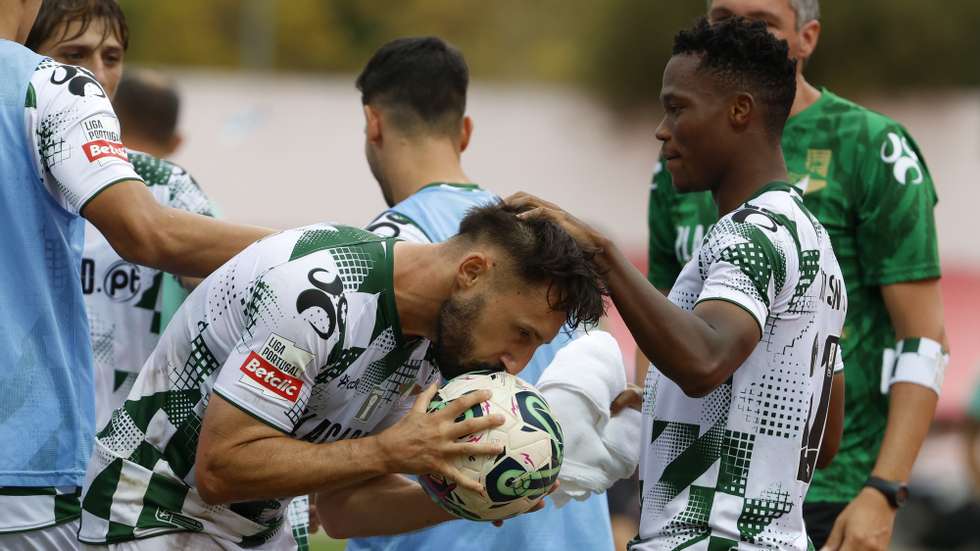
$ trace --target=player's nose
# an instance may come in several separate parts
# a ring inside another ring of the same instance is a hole
[[[666,115],[660,122],[655,130],[655,135],[656,139],[662,142],[665,142],[670,139],[671,135],[667,127],[666,122]]]

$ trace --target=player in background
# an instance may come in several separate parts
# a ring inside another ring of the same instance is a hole
[[[104,425],[112,411],[122,404],[143,364],[153,350],[165,325],[163,319],[165,272],[125,262],[95,226],[87,222],[81,272],[81,280],[92,344],[96,394],[96,427]],[[114,105],[124,69],[124,57],[129,43],[128,28],[124,15],[115,0],[46,0],[42,5],[25,46],[60,63],[71,63],[90,70]],[[134,146],[128,137],[136,137],[140,145],[149,145],[158,153],[167,152],[164,146],[177,143],[164,135],[174,136],[177,110],[162,112],[153,109],[154,95],[148,92],[141,100],[146,109],[137,116],[129,108],[126,120],[120,119],[129,160],[137,174],[160,204],[207,216],[213,216],[210,201],[187,171]],[[164,143],[154,147],[155,140],[145,138],[143,127],[155,125],[170,129],[157,137]]]
[[[762,23],[732,18],[713,26],[704,19],[675,37],[673,56],[665,67],[661,99],[666,113],[656,132],[678,191],[709,191],[722,217],[707,234],[695,260],[684,266],[667,299],[645,280],[613,242],[551,204],[520,193],[508,201],[516,207],[539,207],[523,216],[559,220],[587,250],[594,251],[610,287],[611,296],[639,346],[654,361],[641,399],[645,422],[641,456],[642,512],[639,536],[629,545],[632,550],[809,549],[801,507],[816,464],[830,459],[841,429],[825,422],[830,411],[842,409],[840,387],[831,392],[833,372],[842,368],[838,345],[848,301],[828,233],[804,207],[799,191],[789,184],[779,140],[795,94],[795,62],[787,58],[787,43],[772,36]],[[622,395],[639,405],[639,395],[628,391]]]
[[[452,403],[443,413],[424,412],[436,390],[436,370],[446,379],[478,368],[520,372],[538,346],[553,339],[563,324],[594,323],[604,314],[603,289],[594,264],[563,229],[548,220],[520,220],[517,210],[498,203],[468,213],[456,238],[440,244],[413,244],[348,227],[323,224],[288,230],[257,242],[206,279],[179,309],[125,402],[99,434],[84,490],[80,540],[90,544],[123,544],[120,549],[277,549],[283,544],[282,517],[286,497],[316,492],[319,514],[329,534],[338,537],[403,532],[451,519],[412,481],[394,474],[440,473],[471,489],[482,487],[451,466],[452,457],[500,453],[500,443],[458,443],[456,438],[503,423],[499,415],[454,423],[461,412],[490,397],[486,390]]]
[[[808,83],[802,72],[817,45],[820,29],[818,0],[716,0],[709,3],[709,20],[715,23],[736,15],[764,21],[772,34],[789,42],[791,57],[797,59],[797,94],[781,141],[791,181],[802,189],[806,206],[829,231],[844,275],[851,306],[841,344],[847,369],[844,434],[840,450],[831,466],[816,473],[805,506],[808,532],[819,549],[834,530],[829,548],[886,550],[890,539],[895,512],[906,492],[905,485],[933,417],[944,370],[946,343],[939,286],[940,268],[933,210],[938,198],[924,158],[908,132],[897,122]],[[659,289],[669,289],[718,217],[709,193],[679,195],[661,158],[654,172],[649,205],[649,279]]]
[[[178,128],[178,121],[180,109],[180,97],[172,80],[158,73],[148,70],[128,69],[122,73],[113,101],[113,105],[123,130],[122,137],[128,148],[144,152],[157,158],[169,158],[181,146],[183,139]]]
[[[498,196],[472,182],[463,171],[459,158],[469,142],[474,124],[465,113],[469,75],[464,56],[454,47],[435,37],[400,38],[382,46],[371,58],[357,80],[365,116],[365,148],[368,162],[389,207],[367,227],[373,232],[421,243],[446,241],[457,233],[467,210],[496,201]],[[605,495],[596,495],[585,501],[573,501],[559,510],[548,499],[543,511],[507,520],[502,526],[458,520],[408,534],[351,540],[347,544],[348,551],[386,551],[427,549],[480,550],[511,549],[588,549],[592,551],[612,550],[612,540]],[[533,385],[560,348],[570,341],[573,335],[562,331],[548,344],[541,346],[519,376]]]
[[[8,390],[0,396],[0,492],[0,549],[72,549],[76,544],[78,497],[95,430],[91,353],[80,279],[83,227],[81,215],[93,222],[127,261],[190,275],[204,276],[268,230],[227,224],[160,205],[134,170],[118,137],[119,127],[104,89],[88,71],[43,58],[23,46],[41,5],[37,0],[0,0],[0,142],[0,231],[6,238],[0,253],[0,317],[0,345],[11,358],[0,379]]]

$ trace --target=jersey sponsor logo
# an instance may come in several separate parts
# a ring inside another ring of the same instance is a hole
[[[299,347],[293,341],[272,332],[258,352],[251,351],[240,369],[244,374],[238,381],[244,385],[259,391],[264,395],[275,399],[295,403],[304,384],[300,377],[312,359],[314,354]]]
[[[924,173],[919,158],[905,137],[893,132],[889,132],[881,147],[881,160],[886,163],[892,165],[892,172],[895,180],[904,185],[908,183],[919,184],[924,180]]]
[[[105,140],[95,140],[83,144],[83,150],[90,163],[96,161],[100,161],[100,165],[105,163],[99,160],[107,158],[115,158],[128,162],[127,150],[122,143]]]
[[[58,64],[50,78],[51,83],[57,85],[62,85],[67,84],[68,89],[71,94],[82,97],[89,95],[105,98],[107,97],[102,87],[95,78],[94,75],[85,69],[73,66]]]
[[[141,267],[123,260],[119,260],[110,265],[101,281],[101,286],[96,285],[96,274],[97,270],[95,260],[83,257],[80,270],[82,291],[86,296],[96,293],[103,293],[111,300],[115,302],[128,302],[140,293],[142,286]]]
[[[240,368],[244,375],[239,381],[246,385],[261,391],[265,395],[292,403],[296,403],[303,386],[303,381],[281,371],[254,352],[250,353]]]

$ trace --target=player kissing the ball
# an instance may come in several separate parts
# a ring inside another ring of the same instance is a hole
[[[139,376],[127,400],[98,435],[85,483],[80,538],[85,544],[125,544],[133,549],[212,548],[272,549],[283,544],[282,515],[289,496],[316,494],[319,515],[329,535],[338,537],[392,534],[416,529],[454,518],[435,504],[415,481],[396,475],[435,473],[480,492],[480,486],[451,466],[457,456],[500,454],[500,443],[457,443],[457,437],[498,426],[503,420],[494,415],[454,422],[464,411],[490,397],[484,390],[459,398],[437,412],[426,414],[438,375],[448,378],[477,369],[520,371],[540,344],[550,341],[563,325],[593,324],[603,315],[605,289],[591,257],[557,224],[547,220],[521,220],[517,209],[497,203],[472,210],[462,221],[459,235],[441,244],[412,244],[349,227],[321,224],[284,231],[255,243],[207,278],[183,304]]]

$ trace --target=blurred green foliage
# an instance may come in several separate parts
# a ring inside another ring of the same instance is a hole
[[[674,33],[706,11],[702,0],[372,0],[173,0],[158,2],[120,0],[129,21],[132,37],[128,60],[142,64],[270,68],[284,71],[357,72],[379,45],[396,36],[434,34],[441,36],[462,48],[476,78],[560,81],[581,84],[614,106],[629,108],[654,102]],[[980,0],[826,0],[822,3],[823,29],[820,44],[807,72],[811,81],[846,93],[921,88],[980,85],[980,64],[974,54],[980,50]]]

